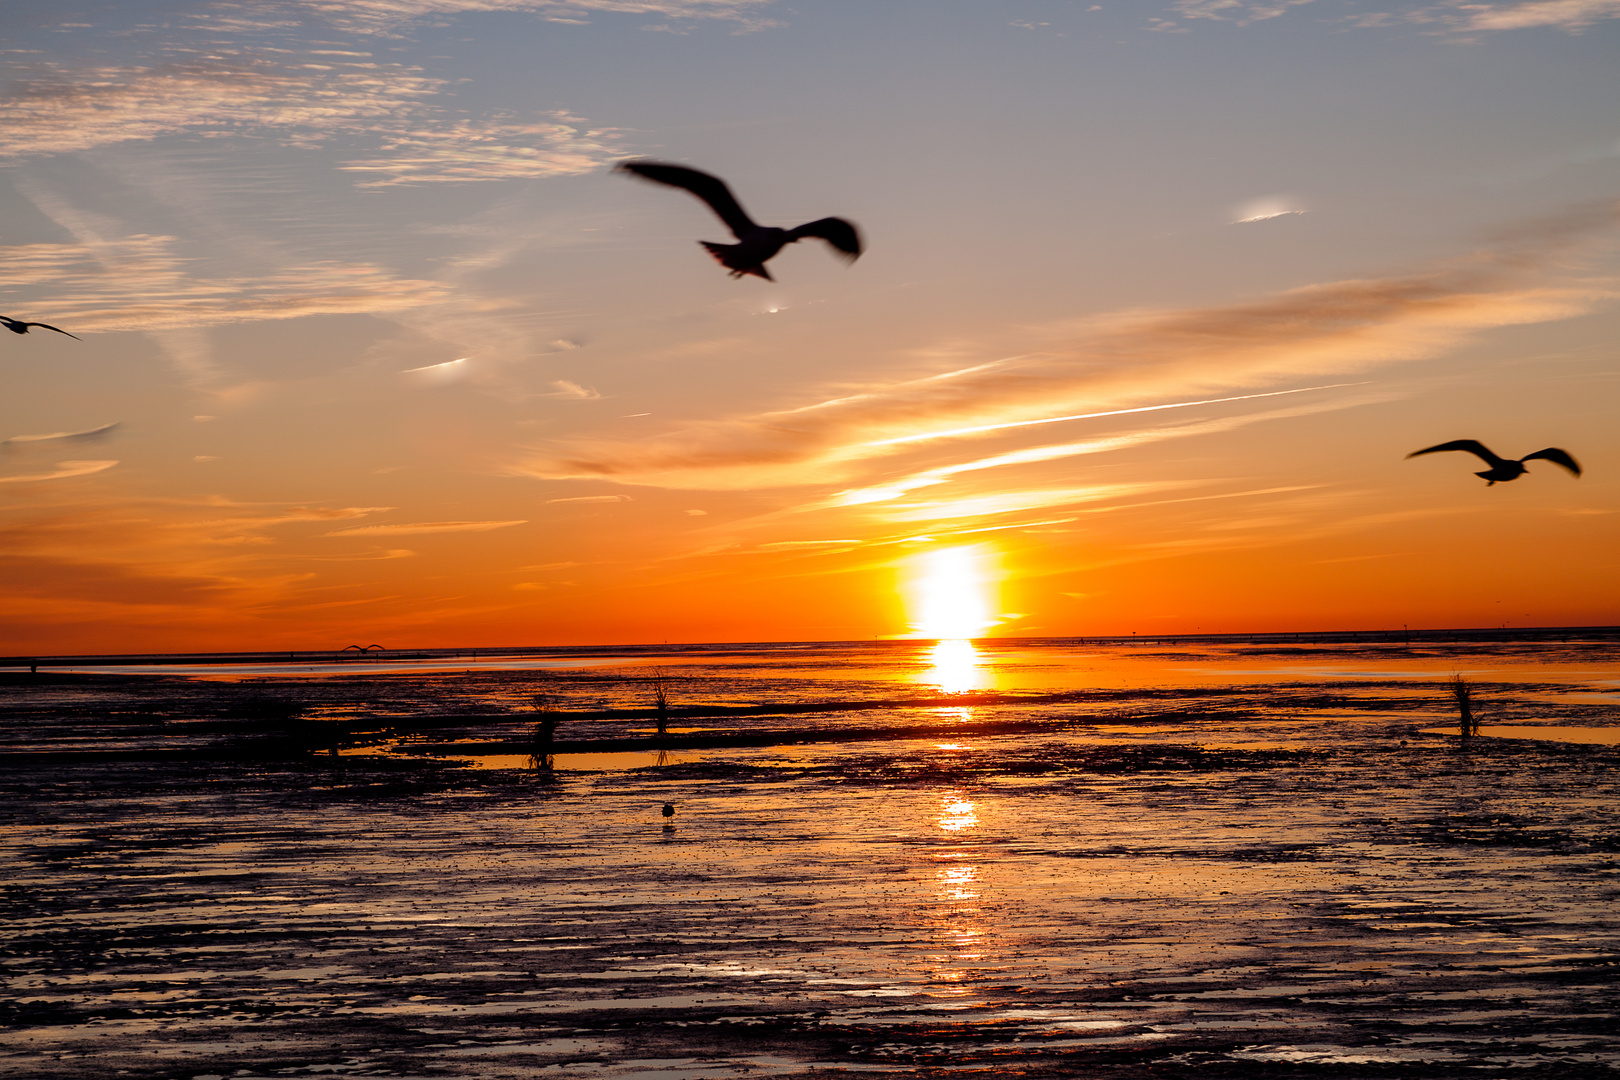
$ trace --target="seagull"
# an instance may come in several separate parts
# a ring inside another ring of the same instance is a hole
[[[863,252],[859,230],[850,221],[835,217],[822,218],[790,230],[758,225],[743,210],[724,181],[712,175],[683,166],[646,160],[620,162],[616,169],[654,182],[685,189],[703,201],[718,215],[740,242],[730,245],[699,241],[712,256],[731,271],[733,279],[751,275],[770,281],[775,281],[763,265],[786,245],[807,237],[815,237],[827,241],[839,255],[852,262]]]
[[[14,319],[0,315],[0,326],[20,335],[28,333],[30,327],[38,327],[64,334],[77,340],[81,340],[75,335],[52,325],[39,322],[29,322]]]
[[[1492,486],[1499,481],[1509,481],[1515,479],[1527,471],[1523,463],[1532,460],[1541,459],[1550,461],[1563,467],[1577,477],[1581,475],[1581,468],[1569,453],[1559,448],[1548,448],[1537,451],[1517,460],[1504,459],[1495,454],[1478,441],[1470,439],[1463,439],[1439,444],[1408,454],[1407,458],[1436,452],[1451,451],[1463,451],[1475,454],[1491,468],[1474,474],[1489,481],[1487,486]]]

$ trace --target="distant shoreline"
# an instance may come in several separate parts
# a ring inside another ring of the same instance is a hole
[[[488,660],[542,657],[659,656],[663,655],[810,648],[906,648],[936,640],[931,638],[889,638],[870,640],[750,642],[603,645],[377,649],[276,650],[205,653],[39,654],[0,657],[0,669],[163,665],[302,664],[363,665],[376,662]],[[1620,642],[1620,626],[1604,626],[1290,631],[1208,634],[1158,634],[1046,637],[993,637],[972,639],[982,648],[1076,646],[1151,646],[1211,644],[1300,645],[1380,644],[1384,645],[1533,642]]]

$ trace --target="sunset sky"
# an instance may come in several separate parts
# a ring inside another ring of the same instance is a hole
[[[0,653],[852,639],[914,634],[1060,635],[1620,623],[1620,0],[1078,0],[282,0],[278,2],[20,0],[8,6],[0,154],[0,313],[74,331],[0,335]],[[770,263],[778,283],[730,279],[696,243],[731,239],[697,199],[609,171],[631,156],[682,162],[723,176],[762,222],[786,226],[833,214],[859,223],[869,250],[850,267],[810,240]],[[1468,454],[1404,455],[1452,438],[1477,438],[1507,458],[1558,445],[1586,468],[1579,480],[1544,460],[1515,482],[1487,487]]]

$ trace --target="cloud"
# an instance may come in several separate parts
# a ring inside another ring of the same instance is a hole
[[[580,175],[625,155],[620,133],[560,110],[524,117],[502,114],[478,119],[447,112],[438,102],[445,83],[402,65],[374,61],[366,52],[325,55],[316,50],[317,63],[291,64],[249,56],[226,60],[183,60],[156,65],[63,70],[24,83],[0,101],[0,119],[9,135],[0,148],[0,161],[74,152],[177,135],[273,137],[293,146],[315,146],[339,137],[371,145],[339,169],[365,175],[356,186],[369,188],[433,182],[470,182]]]
[[[1171,7],[1184,18],[1210,19],[1235,22],[1244,25],[1281,16],[1291,9],[1313,2],[1313,0],[1177,0]]]
[[[468,182],[584,175],[625,154],[619,135],[614,129],[587,127],[585,120],[557,111],[547,121],[485,120],[463,119],[438,129],[427,127],[392,134],[385,140],[377,157],[353,161],[340,167],[345,171],[375,174],[357,186],[371,188],[434,182]]]
[[[0,148],[0,159],[60,154],[191,131],[206,137],[272,131],[293,143],[311,144],[339,132],[365,133],[413,111],[421,100],[442,88],[442,82],[400,65],[374,62],[363,55],[356,60],[284,65],[272,61],[242,58],[232,62],[177,62],[151,67],[107,67],[56,72],[50,77],[21,82],[0,104],[0,119],[9,135]]]
[[[483,532],[525,524],[526,520],[504,521],[454,521],[390,524],[354,527],[326,533],[325,536],[342,536],[365,535],[372,536],[395,535],[429,535],[465,532]]]
[[[47,447],[47,444],[68,443],[85,443],[99,441],[107,437],[121,425],[118,421],[94,428],[75,432],[62,432],[38,435],[18,435],[0,441],[0,451],[15,452]]]
[[[1527,0],[1505,3],[1484,3],[1473,0],[1449,0],[1443,3],[1400,12],[1380,12],[1354,16],[1350,22],[1361,27],[1384,26],[1405,23],[1437,25],[1454,31],[1499,31],[1547,27],[1576,32],[1606,20],[1620,18],[1620,0]],[[1245,25],[1277,17],[1314,0],[1178,0],[1170,6],[1181,18],[1227,21]],[[1156,29],[1179,29],[1174,22],[1155,19]]]
[[[1173,439],[1222,433],[1260,422],[1304,416],[1356,406],[1382,399],[1378,393],[1372,392],[1289,408],[1170,426],[1152,428],[1078,442],[1037,446],[922,470],[901,478],[888,480],[876,486],[839,492],[831,497],[825,505],[860,505],[896,500],[916,489],[942,484],[964,474],[992,469],[1041,463],[1072,457],[1108,452]]]
[[[546,504],[573,503],[615,503],[632,501],[629,496],[619,495],[597,495],[593,496],[582,496],[552,499],[546,500]]]
[[[562,398],[576,400],[599,400],[603,396],[593,388],[588,388],[567,380],[554,380],[549,384],[554,388],[552,392],[536,396]],[[635,414],[639,415],[651,415],[649,414]]]
[[[1251,200],[1237,208],[1232,224],[1246,224],[1272,220],[1283,217],[1301,215],[1308,213],[1292,199],[1282,196],[1267,196]]]
[[[1131,496],[1182,485],[1179,481],[1154,483],[1094,485],[1080,488],[1062,488],[996,493],[943,501],[902,504],[889,508],[885,515],[888,520],[902,522],[968,518],[1023,512]]]
[[[176,237],[139,234],[103,241],[26,244],[0,248],[0,282],[19,303],[50,309],[52,318],[71,324],[75,331],[178,330],[245,321],[297,318],[305,315],[397,312],[426,305],[444,298],[449,288],[436,282],[404,278],[374,264],[325,261],[292,266],[255,276],[209,273],[204,261],[183,255]]]
[[[762,549],[778,549],[811,548],[838,546],[855,546],[861,544],[862,540],[854,539],[823,539],[819,540],[794,540],[767,542],[756,545]]]
[[[0,477],[0,483],[14,483],[46,481],[93,474],[109,469],[119,464],[117,460],[96,460],[74,461],[61,461],[52,473]]]
[[[386,32],[411,22],[426,20],[441,21],[459,15],[489,12],[528,12],[557,23],[578,24],[587,22],[592,14],[618,14],[682,20],[720,20],[737,24],[741,30],[761,29],[779,24],[757,13],[773,4],[774,0],[302,0],[299,6],[346,30],[365,33]],[[258,14],[263,8],[244,6],[250,17]]]
[[[1458,21],[1469,30],[1507,30],[1540,27],[1552,27],[1574,32],[1608,19],[1620,18],[1620,0],[1531,0],[1531,2],[1501,4],[1455,3],[1449,6]]]
[[[908,441],[954,429],[992,428],[1070,414],[1129,408],[1166,397],[1212,396],[1297,378],[1356,371],[1439,355],[1486,329],[1573,317],[1619,295],[1614,281],[1578,278],[1556,283],[1537,280],[1546,266],[1586,235],[1615,221],[1616,209],[1605,204],[1526,225],[1491,249],[1415,274],[1314,284],[1252,301],[1214,308],[1124,312],[1075,324],[1058,344],[1029,354],[982,363],[926,378],[877,386],[796,409],[697,423],[665,436],[638,441],[601,439],[560,442],[513,470],[546,479],[605,479],[673,488],[712,489],[824,484],[848,476],[855,461],[905,451]]]

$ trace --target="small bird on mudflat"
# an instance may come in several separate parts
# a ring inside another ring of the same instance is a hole
[[[669,803],[665,803],[662,808],[661,815],[667,819],[675,817],[675,808],[673,804]]]
[[[633,160],[620,163],[615,169],[650,181],[687,190],[706,203],[729,228],[740,243],[729,245],[700,241],[703,247],[736,278],[750,275],[775,281],[763,265],[788,244],[807,237],[826,240],[840,256],[852,262],[862,254],[862,241],[858,230],[851,222],[837,217],[822,218],[789,230],[759,225],[746,214],[724,181],[709,174],[683,166],[646,160]]]
[[[1491,468],[1474,474],[1489,481],[1487,486],[1515,479],[1526,472],[1524,462],[1540,459],[1550,461],[1563,467],[1577,477],[1581,475],[1581,467],[1569,453],[1559,448],[1548,448],[1537,451],[1517,460],[1501,458],[1476,440],[1464,439],[1436,445],[1408,454],[1407,459],[1425,454],[1448,451],[1462,451],[1475,454]]]
[[[14,319],[0,315],[0,326],[20,335],[28,333],[30,327],[38,327],[57,332],[78,340],[77,336],[52,325],[39,322],[31,322]]]

